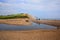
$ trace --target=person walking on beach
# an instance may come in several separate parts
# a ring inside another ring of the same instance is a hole
[[[40,21],[40,17],[38,20]],[[40,23],[39,24],[40,26]]]

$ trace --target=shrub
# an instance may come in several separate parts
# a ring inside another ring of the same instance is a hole
[[[1,14],[0,19],[7,19],[18,18],[27,18],[29,17],[25,15],[21,13],[22,14],[16,14],[10,15],[2,16]]]

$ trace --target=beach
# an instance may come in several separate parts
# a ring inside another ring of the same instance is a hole
[[[53,30],[42,30],[38,29],[40,30],[30,30],[18,31],[12,31],[14,30],[10,31],[0,31],[0,40],[60,40],[60,28],[58,31],[57,29]]]

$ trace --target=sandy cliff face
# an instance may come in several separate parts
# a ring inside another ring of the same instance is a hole
[[[0,20],[0,23],[3,24],[7,24],[18,25],[31,25],[31,23],[28,18],[19,18],[15,19],[8,19]]]

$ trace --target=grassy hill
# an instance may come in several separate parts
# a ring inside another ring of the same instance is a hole
[[[8,19],[19,18],[28,18],[27,14],[21,13],[20,14],[16,14],[6,15],[0,15],[0,19]]]

